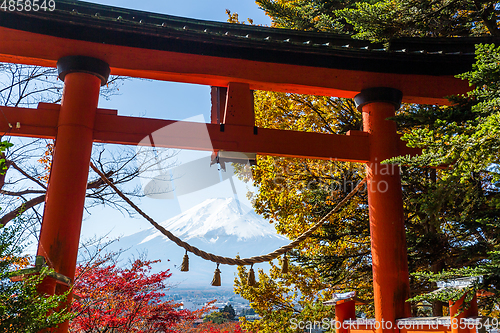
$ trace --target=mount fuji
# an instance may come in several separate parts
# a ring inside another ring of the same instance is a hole
[[[266,254],[290,242],[287,238],[277,234],[273,226],[249,208],[232,198],[216,198],[207,200],[176,216],[160,223],[163,227],[191,245],[210,253],[233,258],[238,254],[241,258]],[[111,245],[110,250],[128,249],[121,256],[129,256],[134,253],[146,252],[149,260],[161,259],[161,263],[153,265],[154,271],[170,269],[172,276],[168,282],[180,289],[211,289],[211,283],[216,266],[214,262],[206,261],[189,252],[189,272],[180,272],[180,267],[185,250],[179,247],[153,227],[122,238]],[[220,265],[222,287],[232,287],[238,266]],[[270,267],[267,263],[255,265],[254,269]]]

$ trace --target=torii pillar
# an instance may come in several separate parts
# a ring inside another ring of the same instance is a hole
[[[64,82],[64,86],[59,117],[53,158],[45,203],[43,219],[38,248],[38,255],[44,256],[50,268],[74,281],[81,228],[93,140],[93,133],[95,116],[98,104],[100,86],[105,84],[110,73],[109,64],[97,59],[78,56],[70,56],[59,59],[58,64],[59,76]],[[40,292],[50,294],[61,294],[67,291],[69,287],[59,284],[51,278],[46,278],[39,288]],[[68,332],[68,322],[59,325],[56,332]],[[67,301],[65,306],[71,305],[71,294]]]
[[[396,131],[396,123],[386,119],[394,116],[396,111],[401,106],[402,92],[392,88],[379,87],[362,90],[355,98],[356,105],[363,115],[363,125],[364,131],[369,133],[370,153],[370,158],[366,168],[370,226],[375,314],[377,333],[396,331],[396,319],[410,316],[410,306],[406,301],[409,297],[409,279],[402,194],[399,166],[379,163],[384,160],[399,155],[398,150],[399,138]]]

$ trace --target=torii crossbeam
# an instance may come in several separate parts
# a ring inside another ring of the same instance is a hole
[[[456,79],[454,75],[470,70],[474,59],[474,44],[496,41],[488,38],[402,39],[391,42],[391,48],[338,35],[202,21],[67,0],[57,0],[54,12],[0,11],[0,61],[54,67],[57,63],[64,86],[62,105],[40,104],[38,109],[2,108],[8,121],[21,127],[10,130],[8,122],[0,119],[0,129],[10,135],[50,138],[57,139],[47,194],[38,250],[59,274],[74,278],[77,254],[91,151],[93,141],[135,145],[148,135],[173,121],[118,116],[116,111],[97,109],[100,86],[105,83],[109,74],[201,84],[227,88],[226,102],[216,106],[224,116],[210,124],[179,123],[178,130],[155,140],[156,146],[208,150],[213,149],[283,156],[328,159],[366,163],[367,167],[376,320],[395,323],[395,319],[409,317],[409,306],[405,302],[409,295],[409,283],[400,177],[398,168],[380,166],[380,161],[402,154],[413,153],[399,140],[395,123],[386,119],[393,116],[401,101],[425,104],[447,104],[446,96],[466,92],[469,88],[467,82]],[[355,98],[363,117],[364,132],[350,132],[347,136],[274,130],[255,127],[251,91],[256,89]],[[47,279],[42,290],[51,293],[64,291],[65,287]],[[206,128],[211,138],[210,146],[196,136]],[[58,327],[58,332],[68,332],[67,323]],[[396,330],[379,328],[379,332]]]

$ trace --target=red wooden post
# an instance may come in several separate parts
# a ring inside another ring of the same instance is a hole
[[[227,93],[227,87],[211,87],[211,124],[222,124],[224,119],[225,113]]]
[[[85,57],[64,57],[57,63],[61,78],[65,82],[59,117],[54,155],[51,169],[37,254],[45,257],[49,266],[59,273],[68,277],[73,281],[75,272],[88,175],[93,139],[94,120],[98,103],[100,85],[105,83],[109,74],[109,68],[107,64],[99,60]],[[39,291],[43,293],[63,293],[68,289],[48,277],[40,287]],[[60,325],[56,332],[68,332],[68,322]],[[71,301],[71,297],[67,301],[68,307]]]
[[[401,185],[399,169],[396,165],[379,164],[384,160],[398,155],[398,147],[399,139],[396,132],[396,124],[386,118],[394,116],[395,110],[399,108],[403,94],[398,90],[390,88],[370,88],[363,91],[355,97],[356,104],[363,113],[363,121],[364,131],[369,132],[370,154],[370,161],[367,165],[367,182],[370,224],[375,312],[377,324],[377,332],[390,332],[394,330],[396,319],[410,316],[410,307],[406,301],[409,296],[409,280]]]
[[[339,333],[347,333],[350,329],[344,328],[343,324],[344,320],[352,319],[356,319],[355,308],[355,299],[348,299],[346,300],[337,302],[335,306],[335,310],[336,332]]]
[[[449,305],[451,321],[451,333],[467,333],[471,332],[468,325],[462,320],[465,318],[478,316],[477,295],[474,296],[470,303],[468,308],[462,311],[462,313],[458,314],[463,306],[465,298],[467,295],[466,293],[462,298],[455,302],[450,300]]]
[[[253,94],[248,84],[242,83],[230,82],[228,85],[225,106],[225,110],[223,119],[223,123],[227,125],[235,125],[248,126],[252,129],[255,124],[254,107]]]

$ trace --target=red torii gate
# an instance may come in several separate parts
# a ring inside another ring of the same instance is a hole
[[[5,121],[0,121],[0,129],[10,135],[50,138],[57,139],[48,188],[38,250],[57,272],[73,279],[75,270],[90,158],[93,141],[137,145],[143,138],[174,121],[117,116],[116,111],[97,109],[100,85],[105,84],[109,74],[227,87],[226,101],[220,123],[200,124],[179,122],[178,131],[155,139],[155,146],[205,150],[223,150],[282,156],[328,159],[366,163],[367,169],[376,320],[395,323],[395,319],[409,317],[409,283],[401,187],[398,169],[380,165],[380,161],[406,153],[414,153],[399,140],[394,122],[386,120],[399,108],[401,101],[425,104],[446,104],[446,96],[469,90],[467,83],[452,76],[471,68],[475,39],[437,40],[412,39],[393,42],[394,50],[381,50],[382,46],[334,35],[242,26],[178,18],[67,0],[57,1],[55,12],[0,12],[0,61],[53,67],[57,64],[64,87],[61,105],[39,104],[38,109],[2,108],[10,123],[20,123],[20,128],[11,130]],[[251,93],[253,89],[269,90],[354,98],[363,115],[363,132],[350,132],[347,136],[255,128]],[[66,287],[47,279],[42,290],[51,293],[64,291]],[[212,141],[209,145],[197,136],[206,127]],[[67,332],[67,323],[59,328],[57,332]]]

